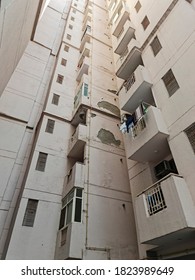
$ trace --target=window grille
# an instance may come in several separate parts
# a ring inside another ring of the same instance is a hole
[[[27,205],[23,221],[22,225],[24,226],[33,227],[36,213],[37,208],[38,204],[38,200],[30,199],[29,198]]]
[[[64,76],[58,74],[57,79],[57,83],[58,83],[62,84],[63,82]]]
[[[45,132],[50,133],[52,134],[54,129],[55,121],[50,119],[48,119],[46,127]]]
[[[135,9],[137,13],[138,13],[141,8],[142,7],[140,2],[138,1],[135,6]]]
[[[171,69],[162,77],[162,79],[166,87],[170,97],[171,96],[179,89],[179,86],[175,77]]]
[[[194,152],[195,154],[195,123],[191,124],[187,129],[186,127],[185,132],[188,138]]]
[[[162,48],[161,44],[157,36],[153,39],[153,40],[150,45],[152,49],[154,55],[155,57]]]
[[[64,47],[64,51],[69,52],[69,46],[65,45]]]
[[[124,85],[126,89],[127,92],[133,85],[136,81],[135,73],[134,72],[126,82]]]
[[[36,166],[36,170],[44,172],[46,164],[48,154],[40,152],[39,153],[39,154]]]
[[[147,16],[146,15],[141,23],[143,27],[144,30],[146,30],[146,29],[150,23],[150,22]]]
[[[58,105],[60,96],[56,94],[53,94],[52,103],[52,104],[57,105]]]
[[[67,60],[63,58],[61,60],[61,65],[66,66],[67,62]]]

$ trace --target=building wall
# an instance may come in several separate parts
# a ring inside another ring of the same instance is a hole
[[[59,259],[69,258],[74,259],[133,259],[137,258],[136,240],[131,198],[127,177],[123,141],[118,128],[119,121],[118,98],[116,95],[116,79],[114,73],[111,42],[107,34],[100,33],[100,30],[108,30],[108,16],[105,8],[105,1],[91,4],[92,16],[90,42],[89,67],[87,78],[88,86],[88,97],[85,99],[81,99],[77,108],[87,108],[86,123],[87,134],[86,137],[87,141],[84,150],[84,191],[82,220],[81,224],[72,223],[67,230],[66,244],[61,244],[61,235],[64,229],[58,233],[56,252],[56,258]],[[66,194],[69,190],[65,183],[64,193]],[[73,113],[73,120],[79,109]],[[116,219],[120,224],[116,225]]]
[[[0,89],[0,95],[1,95],[19,61],[27,45],[30,40],[32,35],[33,29],[36,29],[36,23],[35,18],[39,17],[40,9],[44,4],[43,1],[38,1],[14,0],[1,0],[0,13],[0,62],[1,66]],[[12,36],[7,36],[7,34],[12,34]]]
[[[152,83],[152,94],[157,107],[160,109],[169,133],[167,140],[169,146],[166,154],[157,160],[155,159],[149,162],[137,162],[130,159],[127,160],[129,175],[134,207],[137,196],[158,180],[154,173],[154,167],[163,160],[169,160],[173,157],[179,173],[184,178],[193,200],[195,194],[193,189],[194,173],[194,153],[191,145],[184,130],[194,122],[194,95],[193,91],[194,87],[193,71],[194,51],[194,0],[189,3],[186,1],[164,1],[160,4],[155,1],[139,1],[141,6],[140,10],[136,11],[135,6],[138,1],[123,1],[128,9],[131,23],[135,30],[134,37],[138,43],[140,49],[144,67],[148,70]],[[139,254],[140,258],[147,258],[147,251],[149,250],[156,253],[156,255],[174,255],[177,251],[184,254],[185,250],[194,248],[191,242],[191,237],[183,236],[183,247],[177,242],[170,244],[162,241],[161,246],[145,245],[140,243],[139,238],[139,231],[144,232],[144,226],[140,229],[137,224],[137,229],[139,248]],[[170,97],[162,79],[169,69],[171,68],[179,85],[179,89]],[[160,42],[162,47],[157,55],[154,55],[150,44],[156,35]],[[145,31],[142,25],[142,21],[146,15],[149,20],[149,24]],[[124,80],[118,79],[118,88],[120,88]],[[128,141],[125,139],[125,148],[128,152]],[[115,54],[115,62],[119,59],[119,55]],[[136,225],[139,218],[135,212]],[[108,1],[109,6],[110,4],[115,1]],[[115,37],[112,44],[116,44]],[[162,226],[159,221],[158,227]],[[151,149],[151,153],[155,152]],[[144,146],[141,150],[144,151]]]
[[[75,106],[75,97],[83,80],[77,81],[79,70],[78,63],[81,58],[81,39],[83,35],[82,25],[85,14],[86,1],[54,1],[50,1],[41,18],[34,35],[34,41],[29,44],[19,64],[3,94],[1,106],[5,110],[4,114],[10,114],[11,125],[14,129],[14,121],[19,123],[18,134],[18,141],[14,147],[17,154],[19,144],[25,159],[25,166],[22,162],[16,173],[20,180],[16,183],[16,179],[12,181],[12,193],[15,189],[14,201],[10,196],[11,209],[15,212],[14,217],[10,211],[3,224],[4,234],[2,241],[3,258],[11,259],[137,259],[137,245],[131,195],[128,181],[123,140],[118,127],[120,120],[118,103],[116,79],[114,69],[110,30],[108,24],[108,13],[106,9],[106,1],[93,1],[91,6],[92,15],[90,39],[89,68],[88,73],[82,76],[88,86],[87,96],[81,98]],[[83,190],[81,217],[81,222],[72,222],[59,230],[59,224],[63,200],[75,187]],[[33,226],[24,226],[24,219],[29,200],[37,200],[38,204]],[[72,154],[70,150],[70,142],[78,129],[80,112],[85,114],[86,119],[83,125],[81,140],[76,140]],[[37,164],[40,153],[48,154],[44,171],[37,170]],[[26,126],[31,133],[24,146],[19,139],[24,137]],[[48,121],[55,121],[52,133],[47,132]],[[58,104],[53,104],[53,97],[55,93],[59,98]],[[12,174],[11,170],[7,169],[7,178]],[[42,70],[43,80],[39,77]],[[21,110],[21,103],[26,110]],[[66,231],[66,236],[64,241],[64,231]],[[59,84],[59,76],[62,80]]]
[[[13,222],[15,218],[19,201],[26,181],[30,161],[33,157],[33,152],[36,147],[37,135],[38,130],[36,126],[42,122],[42,114],[48,94],[48,88],[50,88],[50,80],[53,75],[53,70],[56,63],[56,57],[52,54],[53,50],[47,41],[44,46],[38,41],[42,32],[41,28],[38,28],[35,35],[37,36],[36,41],[30,41],[19,63],[1,97],[1,113],[2,123],[1,121],[2,131],[8,132],[1,138],[1,173],[4,179],[1,188],[1,254],[5,255],[13,227]],[[48,18],[46,13],[41,16],[40,23],[44,21],[47,28],[48,42],[54,42],[55,50],[61,45],[61,40],[53,38],[53,34],[48,32],[53,25],[56,26],[55,17],[58,17],[59,25],[58,37],[62,36],[62,28],[66,21],[65,16],[61,14],[61,21],[58,16],[63,7],[58,7],[59,3],[56,2],[56,8],[53,14],[53,18]],[[24,194],[24,206],[27,200]],[[67,11],[67,5],[64,3],[66,13]],[[6,177],[5,175],[5,167],[7,167]],[[49,5],[47,9],[52,10]],[[5,139],[9,136],[9,141]],[[21,258],[20,254],[16,258]],[[20,220],[23,217],[18,216]],[[18,131],[16,135],[14,131]],[[10,258],[14,258],[12,254]],[[15,254],[17,250],[14,249]],[[15,233],[18,234],[16,229]]]

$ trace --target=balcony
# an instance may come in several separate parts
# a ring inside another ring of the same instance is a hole
[[[91,27],[91,16],[90,15],[86,16],[86,17],[83,23],[82,31],[84,31],[85,30],[87,25],[90,25]]]
[[[79,82],[79,86],[77,88],[77,92],[74,99],[74,114],[75,112],[81,104],[85,105],[89,105],[88,87],[88,82],[87,75],[83,75],[83,76],[80,83]]]
[[[90,15],[91,17],[92,13],[92,8],[91,4],[93,3],[91,3],[87,4],[87,5],[84,12],[84,17],[83,21],[85,21],[87,16]]]
[[[130,41],[133,37],[135,30],[130,20],[127,20],[118,37],[113,37],[113,40],[114,52],[120,55],[122,55],[125,51]]]
[[[112,32],[113,35],[117,37],[118,37],[125,23],[129,18],[129,10],[128,8],[124,3],[123,6],[121,10],[119,11],[118,12],[115,17],[113,21]]]
[[[57,240],[58,244],[59,244],[57,248],[56,247],[55,259],[61,260],[72,259],[83,259],[82,253],[83,249],[85,246],[85,225],[82,223],[73,223],[75,222],[71,223],[66,227],[60,231],[58,231]]]
[[[79,124],[76,129],[69,142],[68,153],[68,157],[75,158],[80,158],[83,154],[84,147],[86,143],[87,133],[87,128],[85,125]]]
[[[88,24],[87,27],[85,29],[85,31],[84,31],[81,39],[80,52],[82,52],[84,47],[87,42],[90,43],[91,33],[91,28]]]
[[[124,138],[126,150],[126,154],[129,159],[134,160],[140,162],[144,162],[157,161],[165,157],[169,153],[169,149],[167,141],[167,138],[169,134],[165,123],[163,119],[161,111],[157,108],[153,106],[149,106],[147,111],[137,122],[135,126],[131,129],[129,133],[124,134]]]
[[[121,109],[130,113],[134,113],[136,109],[139,105],[141,102],[145,102],[151,104],[153,103],[153,98],[151,89],[152,85],[148,70],[143,66],[139,65],[135,71],[130,77],[124,85],[120,92],[119,93],[120,107]]]
[[[81,81],[82,76],[85,74],[89,75],[88,74],[88,71],[90,62],[89,58],[85,56],[86,57],[82,57],[80,60],[80,64],[78,66],[78,72],[76,80],[79,81]]]
[[[80,163],[76,162],[72,168],[70,170],[65,179],[64,186],[64,188],[63,197],[70,192],[71,189],[75,187],[84,188],[84,171],[85,165]]]
[[[116,75],[120,78],[127,80],[129,77],[135,70],[139,65],[143,65],[142,57],[141,54],[140,45],[138,41],[133,38],[128,45],[126,51],[120,57],[116,63]]]
[[[109,17],[112,21],[113,19],[116,15],[117,14],[119,9],[121,9],[122,5],[123,5],[122,3],[123,1],[121,0],[117,0],[119,1],[111,1],[111,3],[110,3],[108,8],[109,12]]]
[[[82,61],[85,56],[89,57],[90,56],[91,48],[91,44],[87,42],[84,44],[83,50],[82,50],[78,64],[78,65],[82,64]]]
[[[138,232],[141,243],[157,245],[163,245],[175,242],[181,242],[181,240],[187,238],[190,233],[195,232],[195,208],[189,191],[184,178],[174,174],[170,174],[167,176],[148,188],[135,198],[135,213],[138,226]]]

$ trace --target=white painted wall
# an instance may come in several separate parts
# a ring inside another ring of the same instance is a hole
[[[0,95],[1,95],[10,78],[22,55],[30,39],[32,32],[37,11],[38,5],[40,1],[36,0],[32,0],[28,1],[24,0],[1,0],[0,21],[0,68],[1,75],[0,80]],[[12,36],[8,35],[12,34]]]

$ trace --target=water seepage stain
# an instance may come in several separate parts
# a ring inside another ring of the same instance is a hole
[[[106,130],[102,128],[101,128],[98,133],[97,137],[101,140],[102,143],[112,145],[110,144],[114,144],[116,146],[120,146],[121,142],[120,140],[116,140],[116,139],[113,133],[108,130]]]
[[[99,103],[97,104],[99,108],[103,108],[106,109],[114,114],[118,116],[120,116],[120,111],[118,107],[106,101],[99,101],[101,102],[97,102]]]

